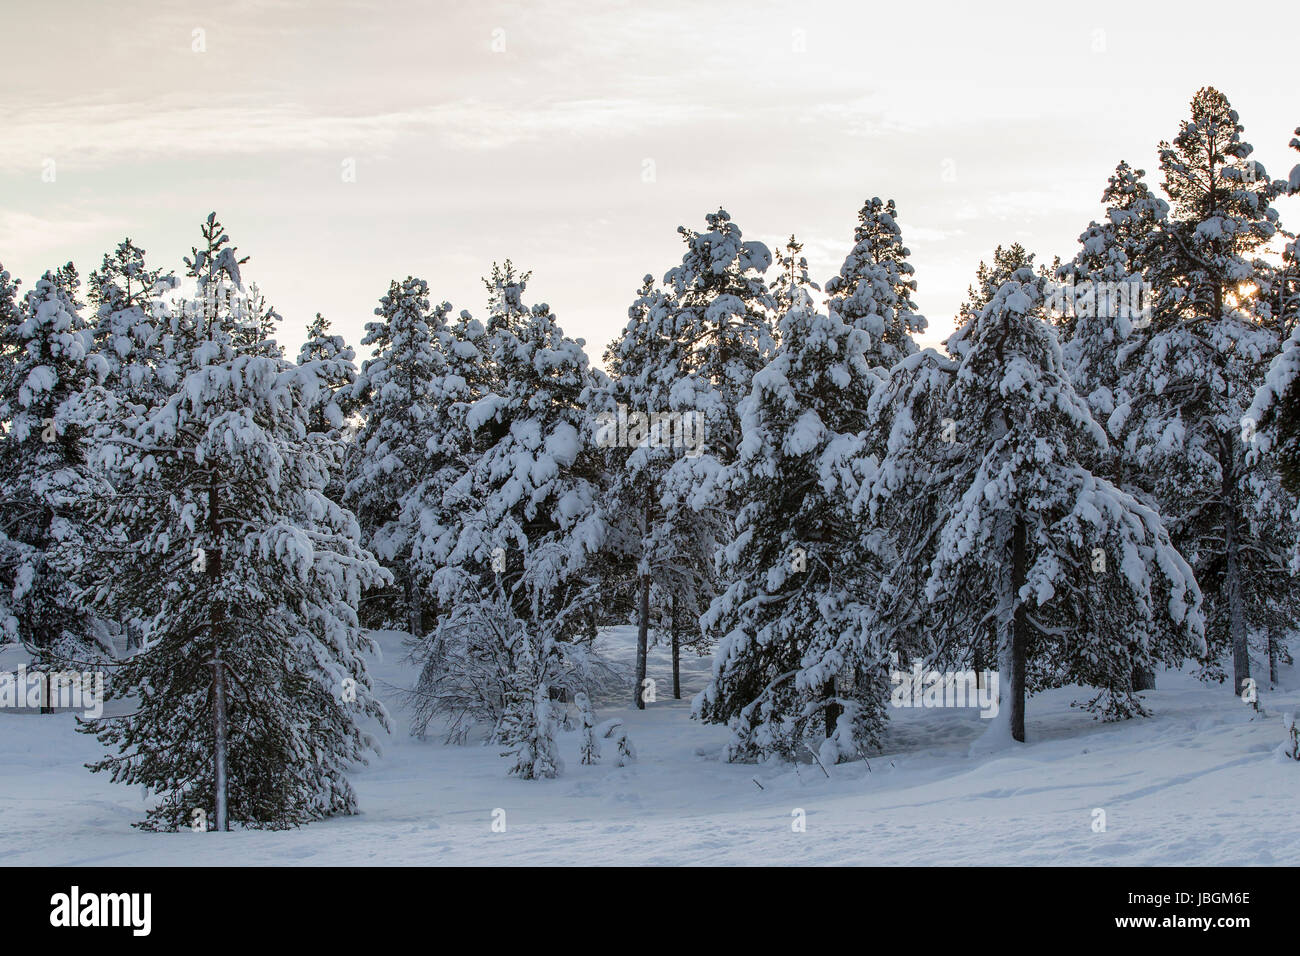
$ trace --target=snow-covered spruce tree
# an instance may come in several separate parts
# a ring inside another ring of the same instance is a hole
[[[960,363],[947,403],[955,440],[963,453],[961,469],[947,473],[951,488],[927,587],[931,600],[972,604],[997,621],[1001,710],[1013,740],[1025,740],[1025,694],[1050,686],[1079,682],[1101,691],[1092,703],[1112,718],[1143,712],[1130,687],[1134,667],[1177,662],[1204,649],[1198,590],[1191,570],[1172,545],[1159,515],[1104,479],[1093,476],[1082,463],[1093,448],[1105,449],[1106,437],[1068,381],[1054,333],[1043,320],[1042,280],[1026,267],[1013,274],[975,318],[952,335],[947,346]]]
[[[869,333],[846,322],[836,310],[825,316],[802,305],[785,314],[779,326],[781,344],[771,362],[754,377],[753,391],[741,408],[743,435],[737,460],[725,470],[723,484],[739,503],[734,536],[720,554],[720,577],[727,584],[702,618],[702,627],[718,637],[712,679],[693,705],[700,720],[731,725],[732,737],[724,752],[728,760],[764,759],[775,754],[789,759],[815,744],[824,764],[860,755],[862,746],[877,743],[884,716],[882,688],[876,680],[882,654],[862,643],[868,609],[859,598],[860,557],[850,511],[853,461],[861,454],[860,434],[872,395],[884,382],[872,368]],[[853,676],[871,675],[860,687]]]
[[[906,260],[911,253],[903,244],[894,201],[883,202],[878,197],[865,202],[859,213],[853,246],[838,274],[826,282],[830,310],[837,313],[849,324],[870,336],[869,355],[874,364],[888,368],[918,349],[912,335],[925,331],[927,323],[912,298],[916,285],[913,266]]]
[[[387,715],[372,694],[363,655],[374,646],[358,625],[356,608],[362,589],[382,583],[387,574],[360,545],[356,519],[324,496],[329,464],[308,432],[310,411],[328,385],[330,370],[323,364],[292,365],[255,342],[247,353],[236,347],[235,331],[246,327],[234,250],[214,216],[204,228],[205,247],[185,262],[197,286],[197,300],[184,304],[200,334],[186,354],[179,390],[127,431],[107,437],[102,457],[118,482],[117,494],[105,500],[101,519],[107,527],[124,526],[130,554],[112,567],[101,566],[84,594],[97,608],[146,618],[146,646],[116,672],[109,694],[132,704],[125,716],[86,722],[81,728],[115,751],[90,767],[122,783],[145,786],[158,798],[140,827],[171,830],[209,822],[213,828],[293,826],[333,814],[355,812],[356,799],[344,771],[375,745],[359,723],[368,717],[387,727]]]
[[[402,281],[393,280],[374,313],[381,318],[368,323],[361,345],[373,347],[373,356],[364,361],[352,392],[364,421],[350,450],[344,501],[357,514],[367,545],[393,573],[400,595],[367,595],[388,610],[371,618],[388,626],[401,622],[414,640],[422,639],[427,629],[424,589],[410,559],[412,527],[403,519],[410,496],[429,472],[427,444],[441,426],[435,412],[446,367],[445,312],[431,314],[427,283],[410,276]]]
[[[1110,434],[1122,437],[1125,459],[1133,463],[1131,477],[1154,496],[1177,544],[1194,568],[1206,602],[1211,675],[1220,673],[1218,660],[1231,648],[1234,690],[1240,694],[1250,676],[1249,632],[1263,623],[1260,612],[1268,601],[1290,605],[1296,582],[1276,572],[1276,549],[1263,540],[1265,529],[1286,517],[1283,502],[1266,460],[1253,465],[1245,457],[1240,422],[1281,339],[1270,304],[1274,267],[1252,255],[1276,234],[1276,213],[1269,205],[1275,188],[1252,159],[1236,113],[1217,89],[1200,90],[1176,140],[1160,147],[1164,186],[1172,206],[1156,258],[1145,271],[1156,293],[1150,333],[1142,348],[1129,355],[1120,386],[1125,395],[1108,422]]]
[[[72,579],[99,542],[100,533],[85,513],[84,504],[110,491],[102,478],[88,463],[76,409],[79,392],[86,380],[85,361],[90,335],[69,291],[71,285],[48,271],[25,296],[20,307],[13,307],[15,285],[6,273],[0,272],[0,350],[4,355],[0,389],[0,509],[0,618],[6,638],[22,641],[40,667],[99,659],[113,652],[99,623],[73,595]]]
[[[455,668],[465,659],[504,665],[505,713],[497,722],[492,739],[511,748],[527,745],[535,755],[545,753],[536,736],[549,726],[538,700],[563,680],[571,662],[567,647],[587,639],[587,610],[599,599],[598,586],[589,575],[589,564],[604,542],[604,524],[597,506],[601,477],[586,401],[595,379],[580,342],[564,337],[547,305],[523,305],[526,277],[507,263],[486,280],[491,294],[482,350],[492,370],[488,390],[466,410],[464,421],[474,439],[469,467],[442,496],[449,514],[455,515],[455,545],[431,578],[441,606],[451,610],[439,619],[426,644],[423,683],[435,667]]]

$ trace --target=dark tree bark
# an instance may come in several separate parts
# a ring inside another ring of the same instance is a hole
[[[834,734],[841,709],[835,698],[837,692],[835,679],[831,677],[826,686],[826,692],[830,700],[825,709],[825,735],[828,739]]]
[[[674,699],[681,700],[680,673],[680,637],[678,625],[677,606],[677,598],[675,593],[671,599],[670,614],[670,623],[672,654],[673,688]]]
[[[1225,569],[1224,586],[1233,659],[1233,684],[1235,694],[1242,695],[1250,678],[1249,650],[1247,643],[1246,614],[1242,585],[1237,500],[1237,477],[1235,471],[1235,435],[1229,431],[1221,440],[1221,460],[1222,480],[1221,497],[1224,526]]]
[[[636,686],[634,690],[635,703],[638,709],[645,709],[644,689],[647,672],[647,654],[648,642],[650,575],[643,575],[640,580],[636,673]]]
[[[1156,686],[1155,679],[1155,675],[1153,670],[1140,666],[1135,666],[1132,671],[1131,681],[1133,691],[1139,691],[1154,690]]]
[[[1013,739],[1019,742],[1025,742],[1025,689],[1028,634],[1028,622],[1024,605],[1018,601],[1019,591],[1026,581],[1028,560],[1027,547],[1027,530],[1023,519],[1017,515],[1012,536],[1012,568],[1011,597],[1016,603],[1010,626],[1011,631],[1009,645],[1010,685],[1007,704],[1010,708],[1009,719]],[[1003,683],[1008,682],[1004,674]]]
[[[220,512],[216,475],[212,475],[208,490],[209,531],[213,544],[210,554],[205,555],[206,569],[211,589],[211,625],[214,649],[212,662],[213,670],[212,718],[214,733],[214,794],[215,828],[219,831],[228,831],[227,726],[227,697],[226,678],[222,656],[222,646],[224,638],[224,611],[219,592],[222,570],[222,549],[214,545],[220,540]]]

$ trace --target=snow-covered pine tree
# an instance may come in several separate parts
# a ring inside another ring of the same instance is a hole
[[[1055,322],[1063,340],[1063,356],[1075,390],[1087,400],[1095,418],[1104,425],[1120,400],[1116,396],[1122,370],[1130,354],[1140,348],[1145,336],[1146,321],[1142,314],[1144,273],[1158,256],[1169,205],[1151,193],[1144,180],[1145,172],[1121,161],[1101,197],[1106,206],[1106,220],[1101,225],[1093,221],[1079,238],[1081,248],[1073,260],[1059,268],[1056,278],[1060,295],[1054,297],[1063,312]],[[1137,296],[1118,294],[1123,290],[1138,290]]]
[[[509,773],[525,779],[556,778],[563,771],[563,763],[558,756],[556,743],[557,721],[550,700],[544,665],[539,662],[533,650],[533,641],[521,628],[511,649],[512,670],[501,723],[496,736],[507,748],[502,755],[512,757],[514,761]]]
[[[1272,311],[1280,326],[1285,330],[1293,330],[1300,322],[1300,240],[1296,233],[1283,229],[1279,224],[1279,232],[1284,240],[1282,255],[1282,268],[1275,274],[1272,291],[1274,298]],[[1300,195],[1300,162],[1291,170],[1287,179],[1273,183],[1276,193],[1291,196]],[[1300,153],[1300,126],[1289,143],[1292,149]]]
[[[1291,604],[1296,583],[1276,571],[1277,550],[1265,540],[1269,527],[1286,519],[1286,510],[1267,462],[1249,463],[1241,439],[1241,420],[1281,339],[1266,290],[1272,287],[1273,267],[1253,254],[1277,233],[1276,213],[1269,204],[1276,188],[1252,159],[1236,113],[1221,92],[1205,87],[1192,100],[1192,113],[1172,143],[1161,143],[1161,165],[1172,211],[1163,225],[1157,256],[1144,273],[1156,292],[1149,339],[1129,357],[1119,386],[1125,395],[1108,422],[1110,434],[1122,436],[1125,459],[1135,465],[1130,475],[1154,496],[1177,544],[1192,565],[1205,596],[1212,675],[1226,649],[1232,651],[1234,692],[1241,693],[1250,677],[1249,633],[1263,624],[1261,611],[1269,602]]]
[[[638,630],[634,703],[644,710],[649,640],[652,622],[666,610],[651,599],[666,594],[681,595],[683,603],[698,603],[698,596],[708,589],[716,531],[721,522],[717,513],[697,514],[679,494],[668,492],[668,476],[680,461],[699,452],[706,422],[695,401],[701,383],[689,375],[692,359],[689,347],[674,334],[674,300],[647,275],[628,313],[628,324],[605,352],[610,378],[593,390],[592,403],[603,417],[597,422],[596,444],[605,450],[603,466],[610,476],[600,503],[609,529],[601,572],[633,579]],[[676,626],[670,621],[668,639],[673,642],[674,692],[680,693],[681,618]]]
[[[475,725],[485,721],[499,727],[511,685],[511,649],[525,638],[515,636],[522,629],[505,594],[486,588],[493,575],[491,555],[486,566],[457,553],[469,522],[473,522],[478,504],[470,471],[477,458],[492,444],[493,438],[470,416],[497,378],[488,358],[488,339],[484,325],[464,311],[448,323],[449,303],[443,303],[434,311],[447,361],[438,386],[437,428],[426,441],[427,474],[406,499],[403,520],[412,530],[411,559],[434,602],[435,620],[432,628],[413,650],[422,667],[413,696],[412,732],[422,736],[434,718],[447,719],[447,741],[463,742]]]
[[[240,316],[238,327],[233,330],[232,338],[235,348],[242,353],[262,355],[275,358],[284,358],[284,350],[274,337],[283,319],[254,282],[249,284],[247,291],[243,295],[237,311]]]
[[[1300,388],[1296,385],[1300,376],[1300,244],[1294,234],[1279,229],[1287,241],[1283,251],[1283,267],[1275,278],[1274,286],[1277,296],[1273,311],[1279,326],[1290,333],[1271,363],[1243,420],[1243,439],[1255,456],[1270,452],[1280,469],[1284,485],[1290,494],[1300,497]],[[1300,163],[1293,168],[1288,181],[1275,184],[1277,191],[1295,195],[1300,194]],[[1289,145],[1300,152],[1300,127]]]
[[[326,491],[329,498],[337,503],[343,503],[347,458],[357,426],[355,418],[356,406],[353,389],[358,376],[354,352],[341,335],[330,334],[328,321],[318,312],[307,329],[307,337],[301,347],[296,362],[301,366],[315,363],[327,385],[314,400],[316,404],[309,412],[309,430],[321,444],[321,450],[331,462],[330,479]]]
[[[804,247],[792,233],[777,261],[777,274],[769,285],[778,315],[783,315],[797,305],[810,307],[814,306],[812,291],[821,292],[821,287],[811,279],[806,258],[800,255]]]
[[[255,342],[245,352],[236,346],[236,331],[247,328],[235,251],[213,215],[204,227],[205,246],[186,262],[198,296],[183,309],[195,316],[199,336],[186,351],[179,390],[129,429],[106,437],[101,457],[118,482],[117,494],[103,501],[104,526],[126,528],[127,557],[111,567],[100,564],[83,594],[99,610],[147,619],[146,645],[116,672],[108,696],[133,702],[128,714],[82,724],[115,752],[91,766],[119,782],[146,786],[158,799],[140,825],[146,829],[284,827],[355,809],[356,799],[344,771],[375,745],[361,723],[370,718],[387,727],[386,713],[372,694],[363,655],[374,646],[358,625],[356,610],[362,588],[380,585],[387,575],[360,543],[356,520],[324,495],[329,465],[308,433],[310,410],[329,383],[328,369],[314,362],[297,367]]]
[[[152,409],[162,404],[178,387],[179,367],[175,356],[176,334],[190,318],[176,314],[168,299],[180,284],[172,272],[147,266],[145,251],[127,238],[103,258],[100,268],[91,273],[88,297],[95,310],[86,367],[92,374],[75,401],[73,415],[85,431],[90,461],[99,461],[98,451],[105,436],[135,428]],[[81,554],[83,564],[120,561],[125,545],[125,528],[101,526],[95,550]],[[122,648],[128,652],[141,646],[143,622],[136,617],[104,622]],[[95,501],[81,502],[83,513],[93,512]],[[133,493],[147,494],[139,483]],[[112,475],[102,474],[103,479],[111,485]]]
[[[322,402],[312,412],[311,431],[317,433],[339,435],[348,419],[356,411],[356,402],[353,390],[358,374],[355,364],[355,352],[340,335],[331,334],[329,322],[318,311],[306,331],[306,338],[297,356],[297,364],[322,363],[321,368],[326,375],[329,389],[321,394]]]
[[[86,380],[85,362],[90,335],[72,297],[73,283],[54,272],[46,272],[15,309],[13,301],[16,284],[0,271],[0,351],[5,357],[0,395],[0,503],[0,617],[7,638],[23,642],[40,668],[101,659],[113,651],[97,621],[73,595],[72,579],[98,543],[99,533],[84,511],[85,503],[110,491],[100,475],[89,465],[77,410],[79,393]]]
[[[663,290],[656,290],[648,277],[630,313],[631,321],[611,355],[626,348],[628,354],[616,360],[629,365],[629,388],[653,404],[644,410],[688,415],[697,420],[706,444],[689,455],[655,456],[657,466],[643,477],[637,473],[639,454],[627,458],[636,468],[624,474],[613,468],[624,510],[619,512],[637,527],[612,539],[631,543],[637,562],[638,669],[635,701],[642,707],[645,675],[644,651],[651,614],[649,600],[655,573],[675,573],[703,589],[703,578],[685,569],[702,567],[699,557],[725,535],[732,511],[716,483],[722,466],[734,459],[740,435],[738,405],[750,390],[753,374],[768,361],[776,349],[771,317],[777,302],[762,278],[773,259],[764,243],[746,240],[725,209],[705,216],[708,228],[701,233],[683,226],[678,229],[687,247],[680,264],[665,273]],[[656,508],[652,474],[662,474],[662,494]]]
[[[981,672],[993,662],[996,632],[974,607],[961,601],[932,606],[926,595],[927,570],[936,552],[944,507],[950,499],[951,480],[960,472],[963,456],[955,447],[955,424],[945,407],[958,364],[931,348],[908,356],[889,369],[884,387],[876,389],[864,415],[869,424],[863,438],[866,455],[860,460],[861,478],[852,504],[860,558],[860,567],[872,607],[863,636],[865,645],[885,649],[905,667],[917,660]]]
[[[862,746],[877,743],[884,715],[882,687],[878,681],[882,654],[862,643],[868,606],[860,599],[860,554],[850,510],[854,485],[853,464],[863,451],[859,435],[867,425],[864,413],[884,378],[872,368],[870,336],[832,310],[827,316],[801,304],[784,315],[779,326],[780,345],[773,360],[754,377],[752,393],[741,406],[743,434],[738,458],[724,473],[723,484],[739,504],[734,536],[720,554],[720,577],[727,584],[702,618],[702,627],[718,637],[712,679],[694,702],[694,713],[704,721],[729,724],[733,735],[724,752],[728,760],[764,759],[776,754],[790,759],[815,743],[823,763],[859,756]],[[885,298],[893,290],[876,290]]]
[[[1146,272],[1159,257],[1162,243],[1166,241],[1168,204],[1152,194],[1144,179],[1145,172],[1120,162],[1101,196],[1107,212],[1104,223],[1092,222],[1080,237],[1080,250],[1071,262],[1058,266],[1049,297],[1051,320],[1063,342],[1063,359],[1076,392],[1087,401],[1094,418],[1104,426],[1116,408],[1128,398],[1120,387],[1130,356],[1140,351],[1149,334],[1153,291],[1146,284]],[[1086,462],[1093,473],[1104,477],[1151,505],[1134,476],[1139,470],[1119,443],[1111,443],[1107,455]],[[1154,689],[1154,673],[1142,669],[1134,674],[1134,691]]]
[[[978,266],[975,285],[969,287],[966,301],[960,306],[955,322],[956,327],[960,328],[972,319],[977,317],[1001,286],[1022,268],[1033,268],[1035,254],[1025,249],[1021,243],[1016,242],[1005,248],[999,244],[995,249],[991,266],[981,260]]]
[[[599,764],[601,757],[601,749],[595,732],[596,720],[588,695],[580,690],[575,696],[575,703],[579,710],[581,724],[582,740],[580,748],[581,763],[585,765]]]
[[[977,605],[983,617],[997,621],[1001,712],[1013,740],[1025,740],[1025,694],[1046,687],[1075,682],[1100,689],[1094,702],[1111,718],[1143,712],[1130,687],[1134,667],[1177,662],[1204,649],[1198,590],[1191,570],[1173,546],[1158,514],[1109,482],[1090,473],[1082,463],[1094,449],[1104,450],[1108,441],[1066,376],[1055,334],[1043,320],[1042,280],[1022,267],[994,295],[978,316],[954,332],[946,346],[960,361],[947,406],[962,464],[945,476],[951,487],[926,590],[933,601]]]
[[[587,640],[587,610],[598,598],[598,586],[589,575],[590,563],[603,544],[604,526],[597,504],[602,479],[586,402],[595,380],[580,342],[564,337],[547,305],[526,306],[523,301],[527,277],[507,263],[489,276],[489,315],[485,331],[476,336],[489,369],[482,394],[462,411],[469,447],[463,472],[442,494],[443,515],[454,523],[438,538],[454,543],[432,575],[433,588],[446,612],[439,617],[424,646],[421,687],[446,696],[446,704],[427,708],[462,721],[500,713],[492,738],[512,749],[527,744],[535,762],[545,750],[535,735],[549,726],[537,705],[538,695],[564,680],[567,645]],[[466,700],[475,710],[459,717],[450,711]],[[472,687],[456,675],[471,661],[475,670],[464,672]]]
[[[479,346],[485,346],[485,327],[464,310],[451,321],[452,304],[444,302],[434,308],[430,320],[438,353],[439,376],[430,391],[429,406],[438,424],[426,438],[424,478],[405,499],[403,520],[411,529],[411,561],[427,592],[437,571],[445,565],[458,540],[463,509],[452,490],[466,474],[475,455],[485,447],[483,436],[476,435],[468,423],[471,408],[486,393],[494,373]],[[445,605],[445,596],[437,596],[441,605]]]
[[[413,640],[423,639],[428,627],[423,584],[411,558],[413,528],[408,520],[411,495],[429,473],[428,444],[442,426],[436,413],[447,363],[445,311],[431,313],[427,282],[410,276],[402,281],[393,280],[374,313],[381,318],[368,323],[361,345],[373,347],[373,356],[364,361],[352,390],[363,422],[351,447],[344,501],[358,516],[367,545],[395,575],[400,595],[372,595],[389,610],[371,618],[390,625],[401,621]]]
[[[837,275],[826,282],[830,310],[839,314],[845,322],[870,336],[869,354],[874,364],[888,368],[918,349],[912,336],[925,330],[927,323],[911,297],[915,290],[914,268],[907,260],[910,252],[903,244],[894,200],[884,202],[877,197],[867,201],[859,212],[853,247]]]
[[[19,624],[15,602],[15,589],[21,569],[31,563],[33,549],[10,536],[13,521],[9,502],[10,489],[4,489],[3,522],[0,526],[0,643],[19,640]],[[0,263],[0,328],[4,334],[0,335],[0,381],[8,382],[13,380],[17,364],[23,357],[22,345],[16,333],[19,320],[18,287],[20,283]],[[4,433],[8,432],[12,426],[12,411],[0,405],[4,413]]]
[[[741,230],[724,209],[706,215],[707,230],[700,232],[679,226],[687,248],[680,264],[667,272],[663,280],[671,300],[670,336],[684,348],[688,364],[678,368],[678,375],[696,387],[695,410],[705,413],[709,448],[702,458],[726,464],[735,459],[740,438],[739,404],[750,392],[753,375],[769,361],[777,346],[772,325],[776,302],[762,279],[773,260],[769,248],[761,242],[743,239]]]
[[[673,384],[685,353],[671,334],[669,297],[646,274],[636,299],[628,311],[629,319],[621,336],[610,343],[604,356],[611,374],[591,396],[602,417],[595,436],[608,478],[600,504],[607,521],[608,535],[599,570],[605,576],[625,574],[634,583],[637,635],[633,699],[636,706],[644,710],[649,640],[652,613],[651,594],[656,573],[661,570],[659,547],[667,543],[662,536],[664,478],[677,456],[671,445],[658,443],[649,431],[650,416],[670,411]],[[625,447],[635,439],[640,443],[634,447]]]
[[[1253,522],[1271,546],[1270,552],[1284,551],[1288,554],[1287,569],[1291,574],[1300,573],[1300,534],[1296,531],[1300,518],[1300,387],[1296,386],[1300,373],[1300,248],[1296,235],[1278,227],[1285,240],[1282,265],[1273,277],[1271,302],[1274,320],[1283,333],[1289,332],[1278,354],[1274,357],[1241,423],[1246,465],[1257,468],[1262,459],[1268,469],[1275,469],[1292,506],[1284,521]],[[1292,631],[1296,614],[1294,590],[1266,581],[1264,589],[1266,621],[1254,621],[1264,630],[1271,685],[1277,686],[1279,663],[1293,660],[1286,636]],[[1273,184],[1278,193],[1300,194],[1300,163],[1292,169],[1288,180]],[[1289,145],[1300,152],[1300,127]]]
[[[466,417],[472,430],[492,441],[476,458],[468,475],[473,510],[466,518],[453,560],[470,561],[490,570],[493,556],[505,559],[499,582],[535,642],[566,641],[585,632],[583,612],[598,594],[584,572],[604,541],[604,522],[597,505],[602,477],[587,403],[595,381],[582,342],[565,337],[548,305],[542,303],[516,311],[523,303],[526,278],[494,271],[486,347],[495,376],[492,390],[477,401]],[[546,666],[545,656],[538,654],[538,666]]]
[[[1294,760],[1300,761],[1300,725],[1294,713],[1286,713],[1283,717],[1283,725],[1285,736],[1284,741],[1279,747],[1279,753]]]
[[[87,363],[103,393],[89,389],[87,399],[103,406],[85,409],[92,421],[104,414],[117,417],[139,413],[160,403],[177,385],[167,350],[171,313],[167,297],[179,284],[174,274],[147,265],[144,251],[127,238],[110,253],[106,253],[99,269],[91,273],[89,299],[96,308],[92,348]]]

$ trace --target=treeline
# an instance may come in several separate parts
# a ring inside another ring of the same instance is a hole
[[[246,265],[213,215],[178,277],[153,266],[128,238],[84,282],[69,263],[26,290],[0,269],[0,626],[44,667],[108,665],[123,714],[84,724],[110,751],[94,768],[157,794],[145,826],[287,826],[356,808],[344,770],[374,747],[366,728],[389,726],[363,663],[375,627],[405,630],[419,670],[411,695],[414,729],[464,741],[479,727],[525,778],[559,774],[554,735],[570,694],[581,701],[584,763],[600,759],[592,706],[627,682],[592,646],[601,625],[635,623],[639,635],[632,697],[639,707],[656,691],[645,661],[652,640],[672,646],[674,697],[681,653],[713,653],[713,677],[693,706],[697,718],[731,727],[727,759],[857,760],[881,741],[893,669],[996,669],[1008,733],[1024,741],[1026,696],[1069,683],[1094,689],[1083,705],[1110,719],[1139,715],[1156,668],[1188,662],[1253,701],[1259,667],[1275,682],[1297,614],[1297,539],[1300,259],[1270,202],[1300,189],[1300,166],[1286,181],[1268,178],[1225,97],[1204,88],[1173,141],[1161,143],[1162,197],[1129,164],[1119,164],[1073,259],[1045,264],[1016,244],[982,264],[943,353],[915,344],[927,325],[893,201],[865,202],[842,270],[819,288],[792,238],[776,258],[718,209],[699,231],[681,228],[685,254],[659,281],[647,274],[599,370],[546,305],[527,301],[528,274],[508,261],[491,270],[483,320],[433,299],[423,279],[394,280],[365,329],[363,362],[318,314],[295,360],[275,342],[280,317],[242,274]],[[620,761],[635,753],[621,733]]]

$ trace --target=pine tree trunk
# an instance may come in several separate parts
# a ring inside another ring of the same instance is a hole
[[[408,610],[408,630],[412,639],[418,639],[423,636],[423,618],[422,595],[419,587],[413,576],[408,573],[406,591]]]
[[[1269,626],[1267,630],[1269,665],[1270,681],[1270,685],[1274,687],[1278,684],[1278,644],[1275,626]]]
[[[1249,651],[1247,643],[1246,618],[1239,553],[1237,499],[1233,433],[1229,432],[1224,438],[1222,468],[1222,503],[1225,531],[1225,570],[1224,585],[1233,658],[1234,694],[1242,695],[1250,676]]]
[[[40,686],[39,714],[48,715],[55,713],[52,697],[53,684],[50,673],[43,668],[49,667],[52,656],[50,650],[54,645],[56,634],[53,626],[37,622],[34,642],[37,648],[36,659],[42,668],[38,675]],[[35,578],[39,583],[45,573],[45,558],[41,557],[38,561]]]
[[[214,796],[215,828],[219,831],[228,831],[227,726],[227,692],[222,650],[224,635],[224,612],[219,593],[222,570],[222,550],[214,546],[206,557],[206,569],[210,583],[211,622],[213,645],[213,700],[212,715],[214,735]],[[210,481],[208,492],[209,529],[213,544],[220,540],[220,523],[218,492],[215,476]]]
[[[670,622],[672,653],[673,687],[674,700],[681,700],[680,674],[680,637],[678,625],[677,606],[677,598],[675,593],[671,599]]]
[[[1154,690],[1156,685],[1154,671],[1136,664],[1132,670],[1131,680],[1132,690],[1139,691]]]
[[[1027,530],[1023,519],[1016,516],[1012,538],[1012,568],[1010,597],[1013,602],[1014,612],[1009,618],[1008,667],[1002,676],[1003,684],[1010,683],[1007,696],[1008,716],[1013,739],[1019,742],[1025,742],[1025,692],[1028,627],[1025,607],[1019,601],[1019,593],[1026,580],[1027,572]]]
[[[643,694],[647,672],[647,663],[650,579],[649,575],[642,575],[640,583],[637,648],[635,702],[638,709],[646,709]]]
[[[833,736],[836,729],[840,708],[835,700],[836,692],[836,681],[833,676],[826,685],[826,692],[830,700],[825,709],[825,735],[828,739]]]

